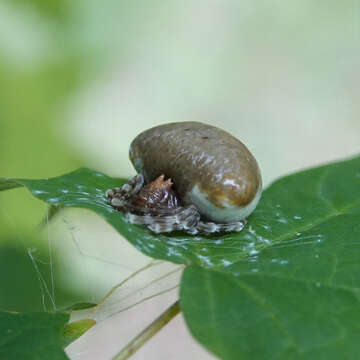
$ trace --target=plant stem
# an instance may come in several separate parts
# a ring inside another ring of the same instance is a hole
[[[125,346],[112,360],[126,360],[140,348],[144,344],[162,328],[180,312],[179,300],[173,304],[157,318],[145,329]]]

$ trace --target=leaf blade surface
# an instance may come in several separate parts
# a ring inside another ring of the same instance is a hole
[[[58,360],[63,360],[68,359],[63,349],[62,336],[63,329],[69,318],[69,314],[64,314],[58,313],[54,314],[50,313],[18,313],[0,312],[0,359],[15,360],[19,359],[30,360],[30,359],[45,360],[51,359]]]

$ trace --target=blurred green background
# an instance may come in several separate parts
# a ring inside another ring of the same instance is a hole
[[[1,151],[0,174],[5,177],[44,177],[70,170],[81,163],[75,154],[60,141],[54,129],[54,122],[59,121],[58,112],[71,93],[80,87],[85,78],[80,68],[82,60],[77,51],[64,42],[64,35],[61,30],[69,26],[68,20],[71,13],[66,4],[60,1],[9,1],[0,3],[0,141]],[[41,283],[26,250],[37,249],[33,256],[38,259],[37,265],[45,281],[50,285],[50,269],[46,241],[40,232],[38,226],[46,211],[45,205],[33,199],[23,188],[15,191],[0,193],[0,267],[2,275],[0,279],[0,308],[21,311],[42,311],[43,307]],[[77,297],[76,291],[60,288],[57,295],[60,303],[66,303]],[[46,296],[46,308],[50,306],[48,297]],[[59,48],[60,43],[67,46]]]
[[[307,167],[357,154],[360,150],[360,78],[359,67],[360,5],[358,1],[261,1],[211,0],[189,1],[138,1],[2,0],[0,8],[0,177],[41,178],[55,176],[82,166],[95,168],[111,175],[128,176],[133,173],[127,155],[129,143],[142,130],[163,123],[174,121],[198,120],[222,127],[244,141],[259,161],[265,185],[280,176]],[[32,253],[46,284],[51,285],[47,231],[39,231],[38,225],[46,214],[46,205],[32,198],[23,188],[0,193],[0,308],[22,311],[43,310],[41,283],[28,254],[28,249],[38,249]],[[85,256],[80,257],[75,265],[68,251],[53,251],[57,308],[75,301],[96,299],[108,288],[110,275],[100,263],[83,277],[73,275],[81,270]],[[89,227],[93,220],[89,215],[75,212],[68,215],[77,229]],[[68,237],[68,225],[53,230],[58,241]],[[119,258],[118,273],[137,261]],[[100,221],[96,225],[98,234],[109,235],[111,231]],[[98,254],[103,243],[99,243],[93,253]],[[51,309],[50,299],[46,296],[46,308]],[[208,357],[203,354],[197,359]]]

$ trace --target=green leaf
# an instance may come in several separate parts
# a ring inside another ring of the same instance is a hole
[[[9,190],[15,188],[20,187],[23,185],[14,180],[5,178],[0,178],[0,191]]]
[[[99,214],[136,247],[145,254],[154,258],[167,260],[177,263],[196,263],[209,268],[225,267],[240,259],[255,256],[257,252],[279,242],[299,239],[296,244],[315,242],[322,239],[308,239],[306,234],[312,226],[331,220],[346,211],[356,212],[360,205],[360,157],[354,159],[324,166],[292,175],[278,180],[264,192],[256,211],[250,216],[248,224],[243,232],[208,236],[190,236],[182,233],[172,234],[155,234],[142,226],[132,225],[125,222],[123,215],[112,208],[105,199],[105,190],[124,184],[124,179],[111,178],[100,173],[84,168],[59,177],[39,180],[17,179],[16,182],[24,185],[38,198],[55,206],[68,206],[86,208]]]
[[[27,179],[19,179],[13,180],[29,189],[34,196],[54,206],[86,208],[95,212],[101,216],[138,249],[147,255],[157,259],[162,259],[178,263],[196,262],[205,266],[221,265],[227,261],[222,259],[222,254],[233,254],[232,247],[237,245],[237,251],[245,253],[247,249],[238,240],[240,234],[232,234],[212,236],[190,236],[182,233],[172,234],[155,234],[143,226],[132,225],[125,221],[123,215],[107,204],[105,193],[107,189],[122,185],[127,180],[108,177],[101,173],[86,168],[82,168],[70,173],[54,178],[37,180]],[[229,243],[231,246],[229,252]]]
[[[59,360],[68,359],[63,350],[63,344],[62,331],[69,318],[69,314],[35,313],[18,313],[0,312],[0,359],[12,360],[16,360],[20,359],[25,360]]]
[[[222,359],[265,359],[269,360],[308,359],[358,359],[360,326],[360,157],[347,161],[329,165],[289,176],[274,183],[265,193],[260,207],[251,221],[251,236],[245,233],[253,250],[246,258],[240,254],[229,266],[212,270],[193,265],[185,269],[181,286],[181,306],[187,323],[192,333],[198,340]]]
[[[92,319],[84,319],[65,325],[63,332],[63,346],[66,347],[81,336],[92,327],[96,324],[96,321]]]
[[[340,359],[357,359],[357,339],[360,333],[360,224],[360,156],[346,161],[335,163],[294,174],[279,180],[266,189],[256,210],[250,217],[246,228],[240,233],[209,236],[190,236],[182,234],[155,235],[144,227],[127,224],[121,214],[115,211],[106,203],[105,194],[106,189],[121,185],[125,180],[111,178],[88,169],[82,169],[56,178],[39,180],[15,180],[28,188],[37,197],[55,206],[72,206],[90,209],[102,216],[143,253],[156,258],[180,263],[193,264],[186,268],[181,285],[181,304],[188,326],[197,339],[222,359]]]

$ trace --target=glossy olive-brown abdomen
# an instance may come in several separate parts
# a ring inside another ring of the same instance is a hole
[[[205,218],[218,222],[230,222],[244,219],[254,210],[261,196],[261,177],[258,165],[255,159],[243,143],[228,133],[216,127],[197,122],[180,122],[158,126],[143,132],[134,139],[130,147],[130,158],[137,171],[143,174],[148,183],[163,174],[174,182],[174,187],[184,205],[194,204]]]

